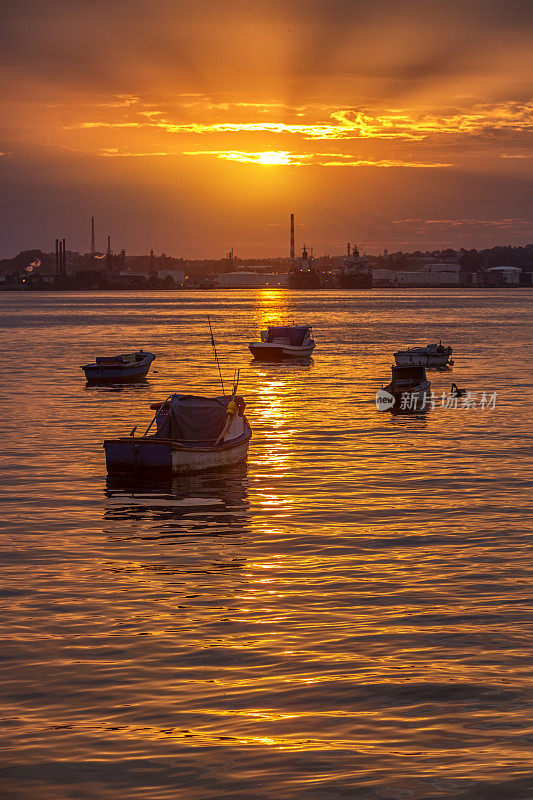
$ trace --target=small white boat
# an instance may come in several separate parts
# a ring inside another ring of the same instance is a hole
[[[96,357],[95,362],[79,367],[85,371],[87,383],[129,383],[143,380],[146,376],[153,361],[157,357],[152,353],[140,350],[131,353],[107,357]]]
[[[383,409],[394,413],[405,412],[419,412],[425,410],[430,394],[431,383],[427,378],[424,366],[392,366],[392,381],[382,390],[390,396],[390,404]]]
[[[142,437],[134,437],[135,427],[130,436],[104,440],[104,447],[108,472],[138,471],[142,472],[162,470],[178,474],[186,474],[239,463],[245,461],[252,432],[244,413],[244,398],[234,395],[211,398],[174,394],[161,403],[152,404],[151,408],[157,410],[154,419]],[[155,421],[157,431],[152,435],[147,435]]]
[[[399,366],[422,366],[430,368],[443,368],[449,365],[454,365],[450,357],[453,351],[451,347],[445,347],[439,341],[439,344],[429,344],[425,347],[421,347],[409,348],[405,350],[394,353],[395,362]]]
[[[261,342],[250,342],[249,348],[255,358],[265,360],[281,360],[287,358],[300,358],[304,356],[310,356],[315,347],[315,343],[312,337],[312,327],[306,324],[284,326],[268,326],[267,330],[261,332]]]

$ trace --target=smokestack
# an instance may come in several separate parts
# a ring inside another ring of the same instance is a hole
[[[350,244],[348,241],[347,248],[347,254],[349,258],[350,255]]]
[[[91,248],[90,253],[93,257],[96,251],[95,244],[95,225],[94,216],[92,216],[91,219]]]
[[[294,235],[294,213],[291,213],[290,218],[290,258],[293,262],[295,256]]]
[[[107,253],[110,254],[111,254],[111,246],[110,237],[108,234],[107,241]]]
[[[61,239],[55,239],[55,254],[56,272],[58,276],[63,277],[66,275],[66,259],[65,255],[66,251],[65,242],[65,238]]]

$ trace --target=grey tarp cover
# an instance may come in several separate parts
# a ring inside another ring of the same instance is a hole
[[[392,369],[393,378],[396,380],[417,380],[422,381],[426,380],[426,376],[424,367],[410,365],[412,366],[393,366]]]
[[[204,444],[213,444],[223,430],[226,420],[226,410],[231,398],[230,396],[219,397],[210,399],[196,396],[174,394],[170,400],[170,413],[161,413],[157,423],[157,436],[187,443]]]
[[[309,330],[307,326],[284,326],[280,327],[274,326],[269,326],[268,329],[267,342],[272,342],[274,338],[287,338],[292,346],[301,346],[308,330]]]

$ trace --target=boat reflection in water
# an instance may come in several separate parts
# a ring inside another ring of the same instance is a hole
[[[87,391],[102,393],[119,392],[127,392],[146,388],[150,386],[150,382],[146,380],[130,383],[112,383],[102,384],[87,382],[83,388]]]
[[[247,467],[245,462],[222,470],[183,476],[162,475],[143,478],[137,475],[111,475],[107,476],[105,517],[108,534],[122,541],[163,540],[169,545],[171,539],[180,540],[203,537],[241,536],[245,534],[248,507],[247,496],[248,488]]]
[[[249,366],[256,369],[263,369],[270,366],[274,367],[278,371],[291,370],[295,368],[309,368],[314,364],[314,360],[312,356],[303,356],[296,358],[292,358],[289,360],[263,360],[251,359]]]

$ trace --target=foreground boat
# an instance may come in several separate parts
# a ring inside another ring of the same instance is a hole
[[[80,368],[84,370],[87,382],[92,383],[129,383],[143,380],[147,375],[151,365],[156,356],[152,353],[141,350],[131,353],[107,357],[97,357],[94,363],[86,364]]]
[[[427,378],[424,366],[392,366],[392,380],[383,390],[391,396],[390,404],[387,409],[394,413],[403,412],[424,411],[429,399],[431,383]]]
[[[399,366],[421,366],[431,368],[443,368],[454,364],[450,357],[453,351],[451,347],[445,347],[439,341],[439,344],[429,344],[425,347],[421,347],[409,348],[405,350],[394,353],[395,362]]]
[[[252,432],[244,413],[245,404],[243,398],[235,395],[210,398],[188,395],[174,394],[161,403],[150,405],[157,412],[143,437],[134,437],[135,427],[130,436],[104,440],[107,470],[111,472],[164,470],[177,474],[186,474],[239,463],[245,461]],[[152,435],[147,435],[155,421],[157,431]]]
[[[268,326],[267,330],[261,332],[261,342],[250,342],[249,348],[255,358],[265,360],[281,360],[287,358],[300,358],[304,356],[310,356],[316,344],[313,339],[311,326],[304,324],[287,326]]]

